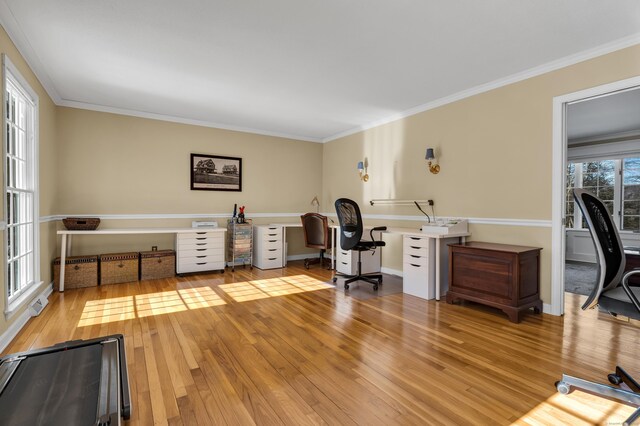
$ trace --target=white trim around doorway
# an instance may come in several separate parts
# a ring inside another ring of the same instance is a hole
[[[551,269],[552,277],[550,314],[557,315],[564,315],[564,274],[565,252],[565,227],[563,223],[565,208],[564,198],[565,194],[564,189],[566,185],[565,166],[567,157],[566,114],[568,104],[587,100],[640,87],[640,76],[610,83],[553,98],[553,129],[552,162],[552,250]]]

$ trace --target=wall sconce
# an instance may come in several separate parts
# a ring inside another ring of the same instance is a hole
[[[369,180],[369,176],[367,172],[368,165],[368,161],[366,157],[363,161],[358,162],[357,167],[360,178],[362,181],[366,182]]]
[[[438,174],[440,170],[440,167],[434,154],[434,149],[432,148],[427,148],[426,153],[425,159],[427,160],[428,164],[429,171],[433,174]]]

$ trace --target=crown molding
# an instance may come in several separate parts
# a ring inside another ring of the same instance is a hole
[[[52,81],[16,20],[11,10],[4,0],[0,0],[0,24],[5,30],[7,34],[38,80],[53,102],[58,106],[62,100]],[[15,58],[13,61],[16,62]]]
[[[61,106],[171,122],[262,135],[316,143],[325,143],[392,122],[463,99],[562,68],[590,59],[635,45],[640,43],[640,33],[616,40],[530,69],[435,100],[406,110],[388,117],[346,130],[324,138],[297,135],[263,130],[214,122],[167,115],[87,103],[61,98],[52,81],[19,25],[9,7],[4,0],[0,0],[0,23],[43,87],[56,105]]]
[[[338,133],[323,139],[323,143],[332,141],[360,132],[405,118],[467,98],[553,71],[622,49],[630,47],[640,43],[640,32],[636,34],[613,41],[548,63],[484,84],[423,104],[385,118]]]
[[[323,139],[270,131],[226,124],[202,120],[191,119],[187,118],[155,113],[143,111],[139,111],[82,102],[63,99],[55,103],[59,106],[94,111],[123,115],[155,120],[198,126],[240,132],[295,140],[308,142],[321,143]]]

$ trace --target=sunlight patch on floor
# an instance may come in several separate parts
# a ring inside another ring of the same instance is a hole
[[[88,326],[151,316],[178,312],[222,305],[227,303],[209,287],[199,287],[197,288],[189,288],[132,296],[120,297],[89,301],[86,303],[77,327]]]
[[[621,424],[634,410],[634,408],[611,400],[576,390],[568,395],[555,393],[512,424],[519,425],[565,424],[578,425],[609,424]]]
[[[305,275],[299,275],[295,276],[281,277],[260,280],[256,280],[222,285],[218,287],[237,302],[242,302],[267,298],[272,297],[288,295],[305,292],[333,288],[334,287],[324,282]]]

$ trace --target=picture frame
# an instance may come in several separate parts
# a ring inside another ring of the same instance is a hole
[[[242,191],[242,158],[203,154],[199,154],[191,153],[190,160],[190,174],[191,190],[224,191]]]

